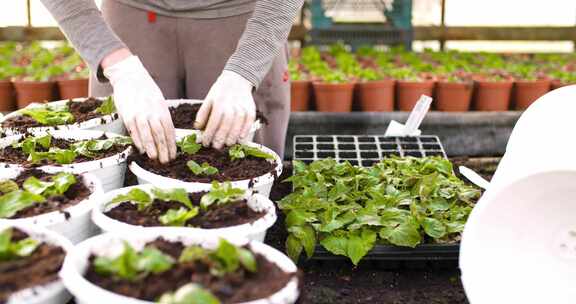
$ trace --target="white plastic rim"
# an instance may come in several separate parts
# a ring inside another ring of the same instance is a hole
[[[529,175],[502,187],[499,191],[483,201],[482,208],[474,208],[468,220],[462,237],[459,262],[462,273],[462,281],[467,295],[471,303],[573,303],[576,296],[576,231],[576,222],[574,218],[576,211],[574,179],[576,181],[576,171],[549,171]]]
[[[174,229],[180,229],[187,230],[191,234],[208,232],[223,236],[242,237],[252,240],[263,242],[265,238],[267,230],[276,222],[277,217],[275,207],[272,201],[260,194],[253,194],[247,193],[244,198],[247,199],[248,206],[253,210],[259,212],[265,212],[264,216],[253,222],[240,225],[232,226],[223,228],[207,229],[187,227],[174,227]],[[147,228],[142,226],[128,224],[109,217],[103,214],[121,203],[109,204],[115,197],[121,194],[125,194],[135,188],[143,190],[149,193],[154,186],[149,184],[118,189],[107,193],[101,196],[95,201],[95,205],[92,212],[92,221],[104,232],[117,232],[121,231],[136,232]],[[203,190],[195,191],[187,191],[192,192],[200,192]]]
[[[282,171],[282,161],[276,153],[270,149],[262,145],[253,143],[246,143],[248,146],[257,148],[274,156],[274,160],[277,164],[275,168],[272,172],[263,175],[252,179],[234,181],[230,182],[233,187],[252,191],[264,195],[265,197],[269,197],[275,179],[281,175]],[[152,184],[159,187],[174,188],[184,188],[191,191],[198,191],[203,190],[208,192],[211,187],[211,183],[187,182],[159,175],[145,169],[140,166],[135,162],[131,162],[129,166],[130,170],[135,174],[138,179],[139,184]]]
[[[202,100],[184,99],[171,99],[166,101],[169,107],[174,108],[182,104],[200,104],[204,102]],[[248,134],[247,139],[246,137],[247,142],[252,142],[256,132],[261,129],[262,125],[261,120],[256,120],[253,125]],[[175,131],[178,137],[184,136],[192,134],[197,134],[201,135],[201,131],[197,130],[189,129],[182,129],[176,128]]]
[[[66,170],[77,174],[84,173],[90,173],[96,176],[101,182],[103,190],[107,191],[120,188],[124,185],[124,176],[126,169],[126,160],[132,152],[132,147],[130,146],[122,152],[102,159],[85,162],[62,165],[49,165],[37,167],[40,169],[59,170]],[[121,135],[101,131],[87,130],[77,130],[69,131],[60,130],[56,131],[35,133],[34,135],[40,136],[43,134],[50,134],[54,137],[67,139],[82,140],[96,139],[106,134],[109,138]],[[3,138],[0,138],[0,150],[21,139],[24,135],[14,135]],[[18,164],[0,163],[0,167],[13,168],[23,168],[23,166]]]
[[[116,294],[91,283],[82,276],[88,267],[88,257],[93,253],[100,256],[115,256],[122,250],[124,241],[128,242],[139,251],[146,243],[161,237],[170,241],[180,241],[187,245],[200,245],[206,248],[216,248],[221,237],[212,233],[190,233],[185,230],[170,228],[147,228],[145,233],[128,233],[124,232],[112,234],[108,233],[91,238],[77,245],[67,257],[60,275],[66,287],[75,297],[78,304],[99,304],[103,303],[126,304],[152,304],[152,302],[144,301]],[[297,271],[296,265],[286,256],[276,249],[262,243],[241,238],[224,237],[229,241],[238,246],[249,245],[253,252],[261,254],[285,272],[293,273]],[[239,304],[287,304],[294,303],[299,296],[298,283],[297,277],[293,277],[284,288],[267,298]]]
[[[43,285],[21,290],[11,295],[6,304],[58,304],[67,303],[71,297],[70,293],[66,290],[61,280],[57,280]],[[0,222],[0,231],[9,228],[16,228],[25,232],[34,239],[56,246],[63,248],[66,253],[69,253],[73,247],[69,240],[54,232],[42,227],[34,225],[18,223],[19,224],[9,223],[4,223]]]
[[[90,196],[74,205],[61,211],[55,211],[31,217],[15,219],[0,219],[0,223],[12,224],[33,225],[41,226],[56,232],[70,240],[73,243],[77,243],[96,234],[98,228],[91,222],[91,211],[95,202],[103,193],[102,187],[99,179],[90,174],[85,173],[80,175],[82,176],[84,185],[91,191]],[[14,178],[18,176],[24,169],[20,168],[2,168],[0,171],[0,180]],[[54,168],[47,168],[43,171],[50,173],[62,172],[64,170],[54,170]]]
[[[26,128],[26,132],[31,133],[61,130],[92,130],[109,132],[119,134],[124,134],[126,133],[123,122],[119,117],[117,113],[112,113],[114,114],[106,115],[77,123],[63,125]],[[59,100],[47,103],[34,103],[27,106],[26,108],[32,108],[50,106],[56,106],[63,105],[70,100]],[[19,109],[6,115],[0,119],[0,124],[4,122],[7,119],[21,115]],[[0,128],[7,135],[14,135],[24,133],[14,128]],[[87,98],[75,98],[71,101],[83,101]]]

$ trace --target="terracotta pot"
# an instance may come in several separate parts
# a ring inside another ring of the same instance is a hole
[[[475,99],[475,109],[479,111],[508,111],[510,104],[510,98],[513,81],[501,81],[497,82],[489,81],[477,81],[476,84],[477,87]]]
[[[81,97],[88,97],[88,78],[84,79],[74,79],[58,80],[57,84],[59,89],[60,99],[69,99]]]
[[[416,82],[408,81],[397,81],[397,97],[396,99],[399,111],[411,111],[420,97],[422,95],[433,96],[434,85],[433,81]]]
[[[565,86],[572,85],[571,83],[564,83],[557,80],[553,81],[552,81],[550,86],[550,90],[554,90]]]
[[[15,101],[15,97],[14,88],[11,81],[7,80],[4,80],[0,81],[0,111],[5,112],[9,112],[15,110],[16,106]]]
[[[328,83],[314,82],[313,86],[315,94],[317,110],[323,112],[350,112],[352,107],[352,102],[354,86],[354,83]]]
[[[473,83],[440,82],[438,81],[436,88],[436,102],[435,100],[436,109],[440,111],[451,112],[464,112],[468,111],[470,107],[473,89]]]
[[[395,80],[380,80],[376,81],[362,82],[357,84],[358,96],[362,110],[366,112],[388,112],[394,110],[394,92]]]
[[[295,81],[291,81],[291,111],[306,111],[309,109],[310,91],[310,86],[311,82],[303,80],[299,80]]]
[[[540,97],[546,94],[550,89],[550,80],[537,80],[535,81],[516,81],[514,87],[513,93],[514,107],[515,110],[523,110],[527,109],[530,105]]]
[[[18,108],[22,108],[33,102],[42,102],[51,101],[56,99],[55,88],[55,82],[51,81],[46,82],[28,81],[15,81],[14,86],[16,90],[17,100],[17,104]]]

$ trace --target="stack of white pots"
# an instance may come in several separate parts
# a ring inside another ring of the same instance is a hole
[[[154,187],[165,189],[184,188],[190,193],[210,190],[212,184],[179,181],[152,173],[134,163],[130,164],[130,170],[137,176],[139,185],[123,188],[127,159],[133,151],[130,147],[118,154],[99,160],[60,166],[42,166],[38,168],[49,173],[64,171],[82,175],[85,185],[93,192],[87,199],[61,212],[53,212],[23,219],[0,219],[0,231],[8,227],[16,227],[41,240],[62,246],[67,253],[60,281],[18,292],[8,299],[8,303],[63,303],[73,295],[78,303],[150,303],[112,293],[89,282],[82,276],[88,265],[87,257],[92,253],[105,254],[115,253],[124,240],[137,248],[158,237],[181,241],[187,245],[196,244],[213,249],[222,237],[237,245],[249,245],[254,252],[261,254],[286,272],[296,272],[296,265],[282,253],[263,243],[267,230],[277,221],[275,207],[268,197],[275,179],[282,172],[282,159],[270,149],[254,143],[247,143],[275,156],[273,160],[277,165],[273,172],[252,179],[231,182],[233,187],[246,190],[246,199],[250,208],[259,212],[265,212],[264,216],[252,223],[217,229],[204,229],[188,227],[147,227],[129,225],[106,216],[105,212],[116,206],[108,203],[117,195],[124,194],[135,188],[148,192]],[[48,133],[56,138],[79,139],[96,139],[105,134],[109,137],[124,135],[124,129],[118,115],[114,114],[81,123],[63,126],[34,128],[27,130],[2,130],[7,137],[0,139],[0,149],[20,140],[27,133],[40,135]],[[298,281],[295,276],[285,287],[268,298],[250,302],[286,304],[295,302],[299,296]],[[15,178],[25,168],[21,165],[0,163],[0,179]],[[178,130],[177,137],[182,137],[196,131]],[[195,102],[178,100],[171,103]],[[11,113],[4,118],[10,117],[19,113]]]

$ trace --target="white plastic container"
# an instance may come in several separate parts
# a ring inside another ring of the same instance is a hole
[[[10,296],[6,304],[58,304],[67,303],[71,297],[70,293],[66,290],[61,280],[57,279],[58,280],[46,284],[18,291]],[[66,238],[54,232],[35,225],[14,224],[10,223],[0,223],[0,231],[9,228],[16,228],[25,232],[34,239],[63,248],[66,253],[70,252],[73,246]]]
[[[124,125],[122,120],[117,113],[112,113],[114,114],[106,115],[81,122],[64,125],[52,126],[47,126],[27,128],[27,132],[31,133],[40,132],[60,130],[92,130],[108,132],[119,134],[124,134],[126,133]],[[27,106],[26,108],[44,107],[47,105],[60,106],[66,104],[69,100],[61,100],[47,103],[34,103]],[[14,135],[24,133],[14,128],[0,128],[7,135]],[[21,115],[19,111],[14,111],[1,118],[0,119],[0,124],[10,118]],[[72,101],[82,101],[87,98],[76,98]]]
[[[272,172],[263,175],[252,179],[233,181],[231,183],[234,188],[239,188],[252,191],[264,195],[265,197],[269,197],[275,178],[280,177],[282,170],[282,161],[278,155],[275,152],[268,148],[259,144],[251,143],[247,143],[248,146],[257,148],[265,152],[274,156],[274,160],[277,164],[275,168]],[[137,176],[139,184],[146,184],[150,183],[159,187],[172,188],[184,188],[193,191],[204,190],[208,191],[211,187],[210,183],[188,182],[178,180],[156,174],[141,167],[136,162],[132,162],[129,166],[130,170]]]
[[[82,174],[84,185],[92,192],[90,196],[84,200],[70,207],[63,210],[66,214],[60,211],[55,211],[31,217],[15,219],[0,219],[0,223],[7,224],[38,225],[54,231],[67,238],[73,243],[77,243],[94,235],[98,232],[97,227],[92,223],[90,214],[96,200],[99,197],[103,194],[101,183],[94,175],[84,173]],[[14,178],[18,176],[23,169],[21,168],[4,168],[0,170],[0,180]],[[43,171],[50,173],[62,172],[62,170],[56,170],[53,168],[47,168]]]
[[[167,104],[172,108],[175,108],[181,104],[200,104],[204,101],[201,100],[183,99],[175,99],[171,100],[166,100]],[[246,139],[248,142],[252,142],[255,134],[262,126],[261,120],[256,120],[253,125]],[[189,135],[194,133],[198,134],[202,133],[200,131],[191,129],[184,129],[176,128],[175,130],[177,138],[178,137]]]
[[[250,223],[222,228],[208,229],[185,227],[173,227],[176,229],[182,229],[187,231],[191,234],[209,232],[224,236],[240,237],[244,237],[248,239],[263,242],[265,238],[267,230],[274,224],[277,218],[275,207],[272,201],[260,194],[247,194],[245,197],[248,205],[252,210],[267,213],[262,217],[252,223]],[[153,185],[149,184],[123,188],[111,191],[100,197],[95,202],[95,206],[92,212],[92,221],[104,232],[132,231],[137,232],[147,228],[146,227],[128,224],[109,217],[103,214],[121,203],[109,204],[116,196],[127,193],[134,188],[140,189],[150,193]]]
[[[126,304],[152,304],[152,302],[144,301],[116,294],[91,283],[82,276],[88,267],[88,258],[91,253],[101,256],[115,256],[123,249],[123,241],[128,241],[130,245],[139,250],[147,243],[161,237],[170,241],[181,241],[187,246],[196,244],[206,248],[216,248],[220,237],[211,233],[191,233],[185,230],[170,228],[148,228],[145,233],[129,233],[103,234],[87,240],[77,245],[66,258],[61,274],[62,279],[66,287],[75,296],[77,304],[99,304],[103,303]],[[261,254],[274,263],[281,269],[286,272],[292,273],[297,271],[296,265],[285,255],[272,247],[259,242],[251,241],[249,245],[253,252]],[[298,279],[294,276],[284,288],[267,298],[243,303],[241,304],[287,304],[294,303],[299,296]],[[248,240],[241,238],[225,238],[236,246],[242,246],[248,244]]]
[[[67,170],[74,173],[90,173],[97,177],[101,182],[103,190],[107,191],[120,188],[124,185],[124,176],[126,168],[126,159],[132,152],[132,147],[128,146],[123,152],[101,159],[90,161],[57,166],[53,165],[40,166],[39,169],[62,170]],[[118,134],[89,130],[80,130],[68,131],[61,130],[48,132],[55,138],[59,138],[79,140],[83,140],[96,139],[105,134],[109,137],[115,137],[119,136]],[[21,139],[24,135],[14,135],[0,139],[0,150]],[[0,167],[17,168],[24,167],[18,164],[0,163]],[[34,133],[40,136],[47,133]]]

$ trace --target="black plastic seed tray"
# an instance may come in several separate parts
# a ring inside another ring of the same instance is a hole
[[[338,161],[347,161],[354,165],[365,166],[370,166],[384,158],[394,155],[403,157],[406,156],[423,157],[428,156],[441,156],[446,158],[446,153],[438,137],[434,136],[401,137],[379,136],[332,135],[298,135],[294,137],[294,146],[293,159],[302,161],[306,163],[328,158],[332,158]]]
[[[459,252],[459,244],[424,244],[414,248],[384,245],[376,245],[362,260],[390,261],[451,261],[458,260]],[[335,255],[320,246],[316,246],[314,256],[313,254],[312,259],[319,260],[336,260],[347,259],[343,256]]]

